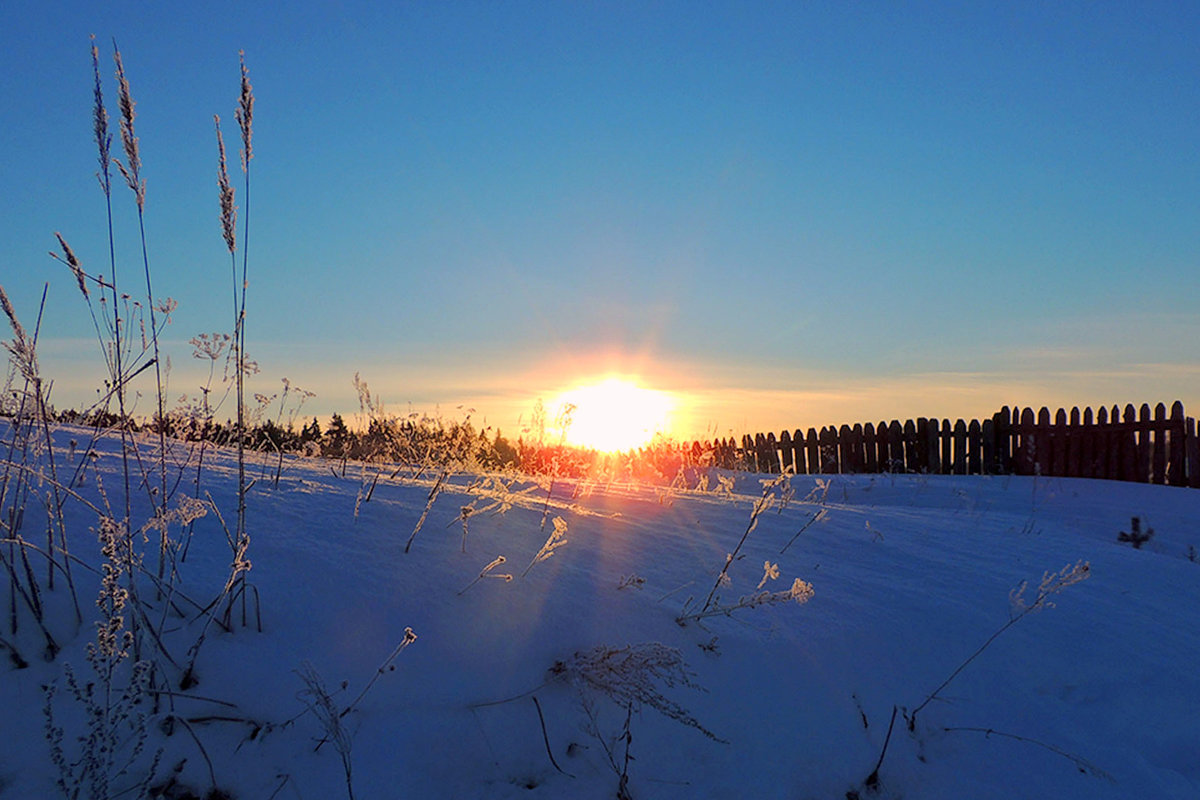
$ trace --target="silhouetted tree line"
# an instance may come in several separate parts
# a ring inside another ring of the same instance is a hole
[[[468,421],[448,422],[434,418],[401,419],[381,417],[371,418],[365,431],[351,429],[340,414],[334,414],[324,430],[316,417],[297,428],[295,424],[268,419],[246,426],[245,447],[263,451],[318,456],[339,460],[441,464],[451,461],[488,468],[519,467],[524,446],[511,444],[499,430],[477,429]],[[236,445],[236,426],[233,422],[168,415],[165,421],[165,434],[179,440],[227,446]],[[118,428],[120,421],[118,414],[105,410],[83,412],[70,409],[51,413],[53,420],[97,428]],[[159,432],[160,420],[156,417],[140,422],[131,419],[129,430]]]
[[[612,454],[520,437],[511,442],[499,430],[475,429],[469,420],[448,422],[439,418],[421,417],[407,419],[379,416],[371,418],[365,431],[350,428],[340,414],[334,414],[324,428],[316,417],[299,426],[268,419],[247,425],[245,447],[264,452],[316,456],[337,460],[435,465],[455,464],[486,469],[516,469],[527,474],[582,478],[638,479],[650,482],[672,481],[685,469],[703,466],[704,459],[687,448],[664,440],[630,452]],[[228,446],[236,445],[236,425],[231,421],[167,415],[165,433],[178,440]],[[57,412],[50,410],[52,420],[98,428],[117,428],[121,419],[116,413],[103,409],[86,412],[69,409]],[[158,432],[160,422],[155,419],[129,422],[129,430]]]

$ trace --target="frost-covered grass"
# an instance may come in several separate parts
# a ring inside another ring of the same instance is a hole
[[[1191,798],[1200,794],[1200,624],[1200,565],[1187,557],[1200,543],[1200,494],[1193,490],[1081,480],[995,477],[859,476],[790,479],[791,499],[761,508],[765,476],[712,474],[707,483],[729,491],[664,491],[661,487],[556,481],[549,513],[565,526],[546,553],[545,492],[469,474],[447,477],[410,552],[403,550],[437,479],[381,479],[363,503],[358,477],[333,475],[326,461],[295,459],[278,480],[254,483],[246,500],[251,567],[245,578],[261,602],[263,632],[235,617],[226,628],[202,610],[231,581],[231,545],[215,509],[229,519],[237,507],[237,453],[207,455],[201,485],[216,507],[195,522],[172,610],[154,591],[149,568],[137,597],[178,666],[155,654],[159,707],[146,697],[131,712],[145,716],[146,741],[127,773],[113,776],[111,794],[141,783],[161,750],[150,785],[169,798],[218,787],[234,798],[339,798],[360,798],[689,798],[1010,797]],[[24,654],[28,668],[0,667],[0,799],[60,797],[43,708],[51,684],[68,760],[77,757],[87,725],[66,684],[66,664],[83,683],[91,673],[86,650],[97,638],[91,619],[77,625],[63,581],[50,592],[39,578],[49,629],[63,651],[44,662],[41,635],[18,597],[19,631],[9,634],[9,587],[0,599],[3,636]],[[120,440],[109,437],[63,513],[85,616],[96,616],[101,522],[86,504],[121,475]],[[1025,581],[1028,603],[1045,574],[1082,561],[1091,576],[1051,596],[1055,606],[1026,616],[998,636],[921,710],[912,732],[898,718],[873,796],[863,784],[879,759],[894,707],[914,710],[1021,609],[1009,595]],[[742,597],[788,590],[797,578],[813,586],[811,599],[737,608]],[[60,466],[83,457],[84,430],[55,430]],[[1157,532],[1140,550],[1116,541],[1134,515]],[[716,580],[716,603],[731,612],[679,623],[684,607],[700,607]],[[191,686],[179,689],[188,649],[204,629]],[[475,579],[501,555],[513,580]],[[131,753],[133,728],[121,728],[121,757]],[[26,531],[45,527],[28,504]],[[462,507],[478,501],[465,536]],[[152,513],[144,492],[133,515]],[[158,437],[137,443],[153,458]]]

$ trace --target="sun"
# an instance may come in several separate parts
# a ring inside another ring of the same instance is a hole
[[[616,376],[609,376],[597,381],[582,383],[562,392],[549,407],[556,410],[563,423],[558,432],[563,435],[567,444],[607,452],[625,451],[638,448],[650,442],[656,434],[669,435],[671,416],[677,404],[671,393],[644,387],[634,379]]]

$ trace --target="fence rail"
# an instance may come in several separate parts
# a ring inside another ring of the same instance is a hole
[[[1002,409],[990,418],[972,421],[922,418],[912,420],[823,427],[743,436],[740,443],[733,439],[691,444],[690,457],[730,468],[772,473],[790,470],[798,474],[832,474],[902,472],[941,474],[1011,474],[1093,478],[1200,487],[1200,452],[1195,419],[1185,416],[1182,402],[1176,401],[1169,410],[1161,402],[1152,410],[1148,404],[1112,408],[1059,410],[1052,416],[1048,408]]]

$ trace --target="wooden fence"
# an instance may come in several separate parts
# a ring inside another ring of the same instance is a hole
[[[1057,410],[1052,420],[1049,409],[1002,409],[990,418],[968,422],[920,418],[915,420],[847,425],[744,436],[740,444],[733,439],[691,444],[689,460],[767,473],[826,474],[905,472],[937,474],[1012,474],[1094,478],[1200,487],[1200,452],[1195,419],[1185,416],[1182,403],[1176,400],[1169,413],[1165,405],[1119,408]]]

